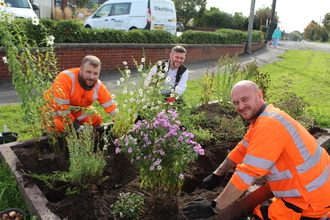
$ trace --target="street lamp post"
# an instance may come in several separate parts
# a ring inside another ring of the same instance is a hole
[[[248,30],[247,48],[246,52],[249,54],[251,54],[251,48],[252,34],[254,18],[255,2],[255,0],[251,0],[251,5],[249,21]]]

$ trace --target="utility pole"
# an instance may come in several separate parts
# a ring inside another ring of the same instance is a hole
[[[249,19],[248,31],[247,48],[246,52],[251,55],[251,48],[252,34],[254,18],[255,2],[255,0],[251,0],[250,16]]]
[[[272,6],[272,10],[271,21],[272,22],[274,23],[275,19],[274,21],[275,15],[276,1],[277,0],[273,0]]]

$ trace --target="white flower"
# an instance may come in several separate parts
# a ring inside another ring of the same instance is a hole
[[[132,91],[130,91],[130,95],[133,95],[135,93]]]
[[[120,82],[124,82],[124,78],[122,76],[120,79]]]
[[[126,74],[130,74],[132,72],[129,70],[130,69],[126,70]]]
[[[32,24],[35,25],[39,25],[39,18],[37,16],[33,16],[32,19]]]
[[[147,77],[147,74],[145,73],[144,72],[143,77]]]
[[[148,106],[143,106],[142,109],[146,109],[147,107]]]
[[[139,89],[138,92],[141,93],[144,91],[141,89]]]
[[[114,101],[114,104],[117,105],[118,105],[118,102]]]
[[[168,67],[166,67],[165,66],[164,71],[168,71]]]
[[[47,46],[50,46],[54,44],[54,41],[55,37],[51,35],[46,37],[46,42]]]
[[[132,82],[132,85],[136,85],[136,83],[134,82]]]
[[[115,100],[116,95],[114,94],[111,95],[113,100],[114,98]]]
[[[162,61],[158,61],[158,63],[156,64],[161,65],[162,63]]]
[[[127,63],[126,60],[125,62],[124,60],[123,63],[126,67]]]
[[[137,104],[141,104],[139,103],[142,101],[138,100],[136,102]]]
[[[132,109],[130,109],[126,110],[130,113],[132,112]]]
[[[116,85],[120,85],[120,81],[118,81],[117,80]]]
[[[143,64],[145,62],[145,58],[142,58],[141,61]]]
[[[5,56],[3,57],[2,58],[3,61],[6,65],[8,62],[7,57]]]
[[[128,106],[125,104],[123,104],[123,108],[126,108]]]
[[[171,81],[171,78],[169,77],[167,77],[166,80],[167,83]]]
[[[0,6],[5,7],[6,5],[7,4],[3,1],[5,0],[0,0]]]
[[[127,94],[127,90],[125,90],[124,89],[123,94]]]

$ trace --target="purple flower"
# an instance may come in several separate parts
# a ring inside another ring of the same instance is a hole
[[[183,141],[184,139],[181,135],[178,139],[178,141]]]
[[[116,148],[115,151],[116,155],[117,154],[122,151],[121,150],[120,148]]]
[[[179,179],[181,179],[181,181],[184,177],[184,175],[183,174],[179,174]]]
[[[160,166],[159,164],[157,167],[158,170],[161,170],[162,168],[161,164]]]
[[[129,148],[128,149],[128,153],[132,153],[133,149],[131,147]]]
[[[154,165],[150,166],[150,170],[154,170],[154,166],[152,166]]]
[[[200,155],[205,155],[204,149],[200,149],[199,152]]]

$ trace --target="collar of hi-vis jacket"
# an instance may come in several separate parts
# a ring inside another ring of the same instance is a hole
[[[262,114],[263,112],[266,108],[268,105],[266,102],[264,102],[258,113],[256,117],[256,119],[260,116],[261,112]],[[250,122],[250,124],[251,124],[251,123]]]

